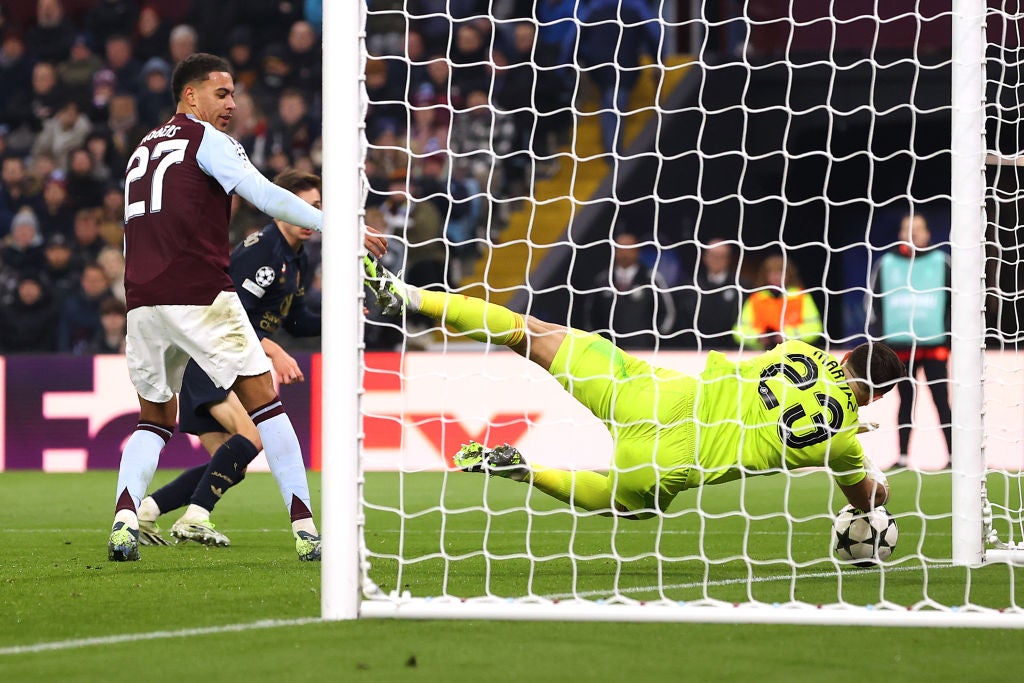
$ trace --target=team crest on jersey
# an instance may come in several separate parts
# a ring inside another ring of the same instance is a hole
[[[244,239],[243,244],[244,247],[249,247],[258,242],[260,238],[260,232],[256,232],[249,235]]]
[[[255,278],[256,283],[262,287],[267,287],[274,282],[276,275],[274,269],[268,266],[263,266],[256,271]]]

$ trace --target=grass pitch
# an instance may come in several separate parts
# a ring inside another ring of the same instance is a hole
[[[232,537],[232,548],[208,549],[193,545],[144,549],[140,563],[110,564],[105,555],[115,476],[111,471],[69,475],[5,472],[0,479],[0,681],[90,681],[125,676],[146,680],[421,680],[428,681],[669,679],[685,674],[716,679],[815,680],[841,672],[874,672],[888,680],[961,680],[1003,675],[1019,666],[1020,631],[672,624],[364,621],[319,623],[320,567],[296,561],[278,490],[269,474],[253,474],[217,508],[216,521]],[[944,566],[950,547],[949,476],[898,475],[892,479],[901,540],[888,571],[840,569],[825,559],[829,522],[824,513],[841,503],[821,476],[756,478],[745,485],[718,486],[699,494],[702,515],[692,511],[698,494],[682,494],[666,519],[638,522],[576,516],[518,484],[469,475],[417,475],[368,474],[367,545],[374,554],[373,577],[386,591],[397,588],[418,595],[516,595],[696,599],[873,603],[881,598],[905,605],[927,598],[945,604],[1019,605],[1021,571],[998,565],[972,571]],[[156,486],[175,475],[159,473]],[[742,504],[749,518],[733,514]],[[791,514],[778,516],[784,501]]]

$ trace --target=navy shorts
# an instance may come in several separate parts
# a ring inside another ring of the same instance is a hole
[[[212,416],[207,409],[208,405],[222,401],[226,398],[230,390],[217,387],[209,377],[194,360],[190,359],[185,367],[179,399],[179,428],[181,432],[198,435],[209,432],[227,432]]]

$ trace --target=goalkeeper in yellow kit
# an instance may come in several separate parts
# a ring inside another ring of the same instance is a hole
[[[403,309],[425,315],[476,340],[507,346],[542,367],[609,428],[615,447],[609,474],[561,470],[527,462],[515,448],[506,444],[490,449],[476,443],[467,444],[455,455],[455,465],[467,471],[481,472],[525,482],[562,501],[581,508],[640,519],[665,511],[680,490],[813,465],[829,467],[849,502],[862,511],[887,502],[888,488],[884,475],[867,460],[857,438],[859,426],[858,409],[885,395],[906,372],[893,350],[881,343],[859,345],[841,362],[825,352],[799,341],[787,341],[770,351],[738,363],[712,350],[702,375],[693,377],[652,365],[625,352],[601,336],[549,323],[476,298],[419,289],[401,281],[370,257],[364,257],[365,276],[384,315],[398,315]]]

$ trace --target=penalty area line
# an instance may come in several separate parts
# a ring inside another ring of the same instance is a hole
[[[37,643],[29,645],[13,646],[0,648],[0,656],[7,655],[30,654],[35,653],[154,640],[208,635],[304,625],[321,622],[320,618],[306,617],[308,618],[261,620],[254,622],[174,630],[167,630],[130,634],[122,634],[109,636]]]

